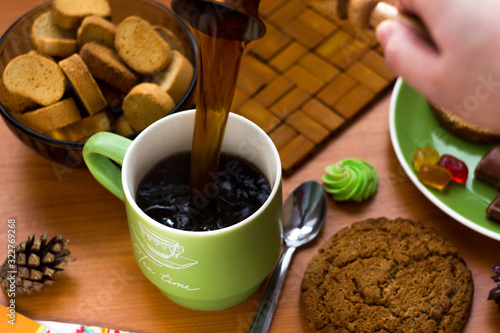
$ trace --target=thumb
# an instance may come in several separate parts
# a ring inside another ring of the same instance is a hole
[[[439,54],[435,48],[421,37],[418,33],[408,26],[395,20],[386,20],[379,24],[376,30],[377,39],[384,50],[384,55],[386,64],[389,69],[398,76],[402,76],[405,81],[423,94],[427,95],[432,92],[432,88],[438,66],[438,58]]]

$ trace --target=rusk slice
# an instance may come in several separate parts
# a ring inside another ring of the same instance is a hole
[[[131,71],[121,60],[117,53],[113,50],[101,45],[92,42],[84,45],[79,54],[87,66],[94,77],[123,92],[127,93],[138,83],[139,79],[136,74]]]
[[[23,124],[29,128],[39,133],[44,134],[55,129],[71,124],[81,119],[81,115],[77,106],[72,98],[66,98],[66,99],[51,105],[33,111],[27,112],[21,115],[20,119]]]
[[[121,22],[117,30],[115,41],[115,47],[119,55],[128,66],[135,71],[142,74],[153,74],[164,70],[168,65],[171,59],[171,49],[169,45],[154,29],[147,21],[135,16],[130,16]]]
[[[4,84],[8,90],[31,100],[41,105],[46,106],[55,103],[61,99],[66,89],[66,80],[64,74],[61,69],[55,62],[37,54],[31,53],[18,56],[9,62],[4,71],[3,76]]]
[[[32,26],[31,37],[32,35],[32,41],[37,51],[51,56],[60,57],[67,57],[76,52],[76,32],[73,30],[62,29],[53,22],[51,12],[45,12],[36,19]]]
[[[369,24],[371,14],[376,5],[381,1],[379,0],[349,0],[348,9],[348,16],[349,20],[352,25],[361,29],[367,29]]]
[[[110,123],[105,111],[96,114],[92,116],[84,118],[76,122],[61,128],[56,129],[47,133],[47,135],[58,140],[69,141],[73,142],[84,141],[95,133],[103,131],[111,131]]]
[[[194,73],[194,69],[190,61],[179,52],[174,50],[172,53],[172,59],[166,70],[152,76],[151,81],[152,82],[158,85],[166,92],[170,95],[176,104],[180,102],[180,101],[186,93],[191,83]]]
[[[176,50],[182,53],[182,54],[186,54],[186,51],[184,46],[179,40],[177,36],[169,29],[163,26],[159,25],[152,26],[156,32],[168,43],[172,51]]]
[[[99,80],[98,83],[100,89],[103,95],[106,100],[108,105],[107,109],[114,115],[121,114],[122,112],[122,108],[123,101],[126,95],[126,94],[111,86]]]
[[[107,0],[53,0],[53,21],[59,26],[64,29],[77,29],[84,17],[94,15],[104,17],[111,17],[111,9]]]
[[[27,55],[28,54],[32,54],[41,56],[55,63],[56,62],[54,58],[54,57],[51,56],[45,53],[41,52],[39,52],[33,49],[33,50],[28,51]]]
[[[114,132],[117,134],[124,136],[130,135],[134,133],[134,131],[130,125],[126,120],[123,115],[116,119],[115,124]]]
[[[125,98],[122,106],[124,116],[127,121],[136,132],[143,129],[166,115],[174,108],[175,104],[170,96],[158,86],[152,83],[143,83],[134,87]]]
[[[31,100],[16,93],[11,92],[6,88],[4,84],[3,79],[0,78],[0,102],[5,110],[10,113],[20,113],[37,108],[37,104],[32,101]]]
[[[59,62],[61,68],[70,82],[73,90],[80,100],[89,114],[92,115],[104,109],[108,105],[100,90],[95,80],[84,62],[78,54],[75,54]]]
[[[98,16],[87,16],[82,22],[77,32],[77,42],[80,49],[87,43],[92,42],[100,44],[105,46],[111,49],[114,49],[114,43],[116,32],[116,27],[113,23],[102,17]]]

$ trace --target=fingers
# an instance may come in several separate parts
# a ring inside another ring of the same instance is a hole
[[[369,16],[369,27],[376,27],[382,22],[386,20],[391,19],[401,22],[410,27],[428,42],[434,44],[427,30],[423,24],[418,20],[411,16],[406,15],[402,13],[395,7],[385,2],[378,2],[372,10]],[[367,1],[365,0],[358,0],[361,1]],[[353,1],[351,0],[351,4]]]
[[[383,48],[387,67],[396,74],[403,77],[405,81],[425,95],[432,94],[434,78],[438,69],[438,53],[430,44],[420,37],[418,33],[403,23],[398,22],[394,20],[387,20],[378,25],[376,32],[377,39]]]
[[[420,18],[423,22],[427,24],[431,22],[438,22],[442,17],[444,11],[448,10],[452,6],[453,8],[453,1],[447,0],[442,0],[438,1],[434,0],[399,0],[397,6],[400,11],[406,13],[413,14]]]

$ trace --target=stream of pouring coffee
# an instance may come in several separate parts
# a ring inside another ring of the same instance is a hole
[[[195,124],[191,156],[191,202],[194,208],[202,209],[214,195],[214,185],[218,168],[222,143],[239,70],[241,57],[248,42],[243,41],[238,28],[247,18],[237,12],[214,5],[205,5],[203,12],[198,17],[197,28],[193,29],[198,47],[198,71]]]
[[[205,205],[213,192],[212,185],[215,181],[218,168],[222,142],[234,92],[240,64],[240,60],[246,43],[238,40],[222,39],[194,30],[199,49],[198,55],[199,70],[198,74],[195,124],[191,156],[191,201],[195,208],[201,208]],[[218,28],[214,27],[216,33]]]

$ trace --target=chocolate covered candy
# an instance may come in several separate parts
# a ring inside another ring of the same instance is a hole
[[[495,221],[500,222],[500,194],[495,197],[495,198],[489,205],[486,210],[487,216],[490,219]]]
[[[475,169],[475,175],[477,179],[482,181],[500,190],[500,146],[496,146],[489,150],[487,154],[482,158],[478,164]]]

